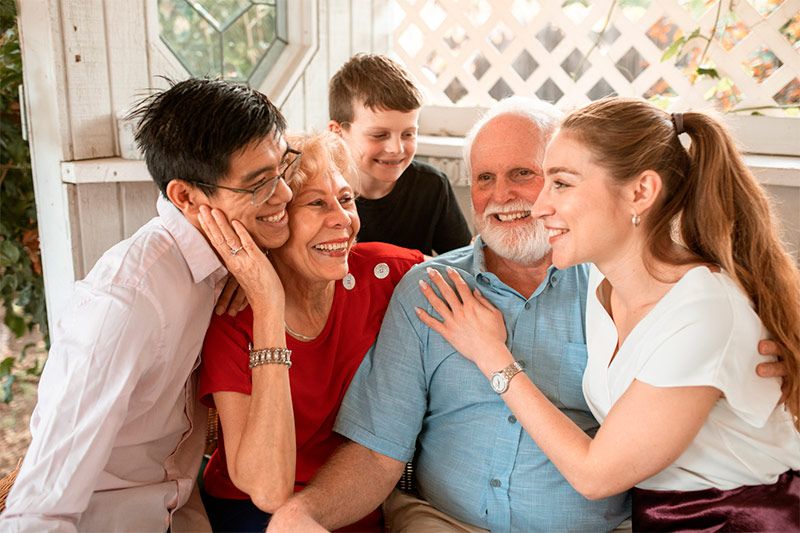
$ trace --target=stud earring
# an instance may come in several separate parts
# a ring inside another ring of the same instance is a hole
[[[631,222],[634,227],[638,227],[641,223],[641,219],[640,215],[634,212],[631,218]]]

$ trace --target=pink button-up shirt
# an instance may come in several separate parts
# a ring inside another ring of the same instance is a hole
[[[32,441],[0,521],[1,531],[148,530],[180,529],[182,523],[175,512],[188,501],[199,467],[205,435],[205,415],[195,400],[193,371],[197,368],[202,344],[222,278],[228,273],[202,235],[163,197],[158,200],[158,215],[134,235],[107,251],[84,280],[76,283],[75,291],[57,327],[57,341],[52,347],[40,382],[38,403],[31,419]]]

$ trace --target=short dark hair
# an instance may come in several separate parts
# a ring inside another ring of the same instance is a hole
[[[177,83],[169,80],[170,88],[148,96],[137,104],[128,117],[138,120],[135,136],[137,144],[144,155],[148,170],[162,193],[166,195],[167,184],[174,179],[189,179],[214,184],[226,175],[233,154],[271,135],[282,136],[286,128],[285,118],[265,95],[245,85],[227,81],[202,78],[191,78]],[[206,194],[213,195],[215,188],[202,188]]]
[[[357,102],[372,110],[390,110],[408,112],[421,108],[423,101],[422,94],[404,68],[385,55],[360,53],[353,56],[334,74],[329,83],[329,117],[340,123],[350,123],[354,115],[353,104]]]

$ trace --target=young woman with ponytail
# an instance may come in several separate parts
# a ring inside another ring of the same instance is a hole
[[[633,487],[633,530],[679,530],[800,531],[800,432],[800,277],[796,263],[783,247],[766,195],[740,157],[730,134],[719,121],[704,113],[669,114],[640,99],[609,98],[589,104],[567,116],[546,151],[544,185],[531,215],[542,217],[549,231],[553,264],[558,268],[593,262],[586,307],[588,361],[583,383],[587,403],[602,425],[594,438],[585,434],[535,387],[525,374],[510,381],[502,398],[526,430],[574,488],[589,498],[601,498]],[[430,276],[445,300],[422,288],[441,321],[420,310],[420,318],[487,374],[512,362],[501,315],[476,291],[472,293],[456,273],[448,273],[455,290],[436,273]],[[754,368],[762,358],[756,351],[758,339],[769,336],[784,350],[786,404],[781,402],[781,380],[757,378]],[[688,149],[680,140],[686,134]]]

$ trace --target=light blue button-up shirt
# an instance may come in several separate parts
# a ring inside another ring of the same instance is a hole
[[[342,403],[335,430],[350,439],[384,455],[406,462],[416,455],[415,472],[419,494],[442,511],[465,522],[495,531],[596,531],[612,529],[631,514],[627,494],[592,502],[578,494],[534,443],[477,367],[454,350],[448,342],[424,325],[415,315],[415,306],[432,311],[419,289],[418,280],[427,279],[426,265],[444,271],[445,266],[456,268],[470,287],[479,287],[483,294],[504,313],[509,347],[517,360],[524,361],[526,373],[548,398],[590,435],[599,427],[583,398],[581,382],[587,359],[584,322],[588,269],[585,265],[563,270],[549,269],[546,278],[529,299],[486,272],[481,238],[474,245],[449,252],[411,270],[397,286],[375,346],[365,357]]]

